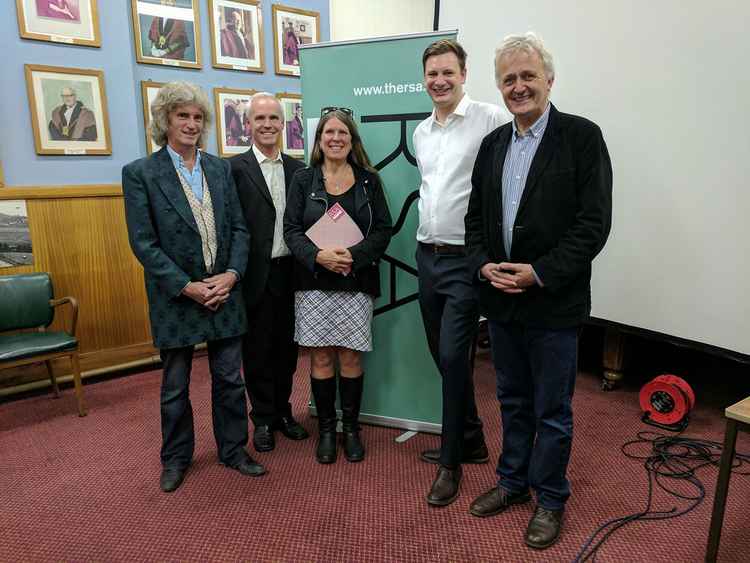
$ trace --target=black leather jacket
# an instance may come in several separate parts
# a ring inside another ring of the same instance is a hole
[[[284,219],[284,240],[296,259],[295,276],[295,288],[299,290],[319,289],[326,290],[362,291],[376,297],[380,296],[380,280],[378,264],[390,241],[392,230],[392,220],[383,189],[378,175],[354,166],[355,181],[354,196],[356,212],[352,218],[364,235],[364,240],[349,248],[353,261],[352,272],[346,277],[326,269],[314,262],[319,249],[304,233],[327,211],[329,202],[320,167],[299,169],[294,175],[290,186]]]

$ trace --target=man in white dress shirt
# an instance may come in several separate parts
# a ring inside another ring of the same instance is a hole
[[[487,463],[488,454],[475,402],[470,353],[478,326],[478,303],[469,270],[464,244],[464,221],[471,189],[471,174],[480,143],[487,134],[509,120],[501,107],[471,100],[463,91],[466,75],[466,52],[456,40],[442,39],[429,46],[423,54],[424,82],[435,107],[432,115],[418,125],[412,137],[421,178],[416,258],[419,275],[419,301],[430,351],[441,373],[443,403],[441,448],[422,452],[421,460],[438,464],[438,470],[426,500],[432,506],[446,506],[457,498],[462,474],[461,463]]]
[[[248,316],[248,330],[243,347],[243,367],[246,386],[252,407],[251,417],[254,424],[253,445],[257,452],[273,451],[275,445],[274,431],[278,430],[289,439],[300,440],[308,437],[306,430],[293,419],[289,401],[297,362],[297,345],[294,341],[294,290],[292,282],[294,261],[283,239],[283,218],[289,185],[295,170],[305,167],[303,163],[279,151],[279,138],[284,126],[283,110],[278,99],[271,94],[259,93],[254,95],[246,111],[245,119],[251,125],[253,145],[247,152],[229,159],[243,212],[251,236],[246,274],[243,280],[243,290]]]

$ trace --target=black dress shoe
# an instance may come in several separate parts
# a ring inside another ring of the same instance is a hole
[[[475,516],[480,517],[489,517],[500,513],[513,505],[526,503],[532,498],[528,491],[520,493],[510,494],[502,488],[495,486],[475,499],[470,506],[470,513]]]
[[[174,492],[183,482],[186,470],[165,468],[162,471],[160,478],[160,487],[163,492]]]
[[[537,506],[527,528],[525,541],[528,546],[537,549],[545,549],[553,545],[558,539],[561,531],[564,509],[558,510],[550,510]]]
[[[434,506],[445,506],[450,504],[458,497],[462,471],[460,464],[456,469],[450,469],[443,466],[439,466],[436,477],[427,496],[427,503]]]
[[[468,452],[464,452],[461,463],[474,464],[481,464],[485,463],[489,460],[489,456],[487,448],[485,444],[481,444],[480,446]],[[428,463],[438,464],[440,456],[440,448],[436,449],[430,449],[422,451],[420,455],[420,459]]]
[[[248,456],[248,457],[239,463],[231,467],[241,473],[242,475],[255,477],[263,475],[266,471],[265,467]]]
[[[253,445],[256,451],[261,452],[265,452],[272,451],[275,447],[275,439],[270,425],[265,425],[261,424],[255,426],[253,437]]]
[[[309,433],[291,416],[286,416],[279,419],[275,426],[276,429],[280,430],[283,435],[292,440],[302,440],[309,437]]]

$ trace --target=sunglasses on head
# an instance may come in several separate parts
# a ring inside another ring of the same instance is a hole
[[[350,108],[344,107],[328,106],[330,107],[325,107],[321,109],[320,117],[322,117],[330,113],[335,111],[339,111],[349,116],[349,117],[353,117],[355,112]]]

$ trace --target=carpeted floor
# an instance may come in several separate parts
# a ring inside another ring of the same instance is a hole
[[[431,508],[423,501],[436,469],[418,460],[418,451],[437,444],[436,436],[419,435],[399,445],[393,441],[402,431],[366,426],[367,460],[353,465],[340,458],[336,465],[322,466],[314,462],[314,438],[297,444],[278,434],[276,451],[265,454],[250,453],[269,467],[269,475],[253,480],[217,464],[212,436],[206,358],[197,358],[191,387],[197,434],[196,457],[183,486],[175,494],[165,495],[158,489],[160,428],[158,408],[159,370],[86,385],[89,417],[76,418],[72,390],[67,389],[59,401],[43,395],[0,404],[0,561],[508,561],[572,561],[588,536],[604,521],[643,509],[648,483],[641,462],[623,457],[619,446],[647,428],[640,422],[636,388],[601,393],[597,377],[580,375],[575,398],[576,434],[569,474],[573,489],[561,542],[541,553],[524,546],[522,537],[533,507],[524,505],[492,518],[478,519],[467,514],[471,500],[494,483],[494,466],[499,450],[499,415],[494,393],[494,377],[485,351],[477,360],[477,391],[492,456],[490,464],[466,467],[460,498],[448,508]],[[632,524],[615,533],[597,554],[597,561],[697,562],[703,560],[717,470],[707,466],[697,473],[707,489],[707,499],[691,513],[676,519]],[[750,529],[745,518],[750,498],[750,476],[732,477],[720,553],[720,561],[749,561]],[[699,403],[685,435],[719,441],[723,438],[722,406]],[[306,409],[308,390],[306,360],[301,358],[293,401],[296,418],[313,433],[317,425]],[[657,491],[654,504],[664,510],[687,505]],[[737,450],[750,454],[750,435],[740,434]]]

